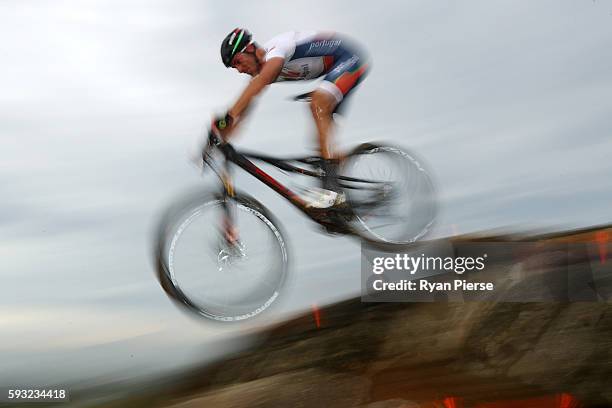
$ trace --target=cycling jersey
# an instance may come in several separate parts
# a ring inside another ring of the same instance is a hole
[[[368,68],[367,58],[360,52],[356,46],[345,38],[333,32],[287,32],[274,37],[263,46],[266,53],[264,59],[266,61],[275,57],[281,57],[285,61],[282,70],[275,82],[302,80],[308,80],[323,77],[323,81],[319,87],[333,95],[339,104],[343,99],[366,75]]]

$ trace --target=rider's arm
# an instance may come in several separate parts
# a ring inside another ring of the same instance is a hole
[[[259,74],[252,79],[233,106],[228,112],[231,117],[235,119],[239,119],[249,106],[254,97],[258,95],[266,86],[274,82],[280,73],[284,64],[284,59],[280,57],[274,57],[265,62]]]

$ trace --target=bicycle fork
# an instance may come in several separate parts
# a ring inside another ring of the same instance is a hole
[[[229,164],[226,160],[224,168],[221,173],[220,177],[223,187],[222,195],[223,199],[222,204],[223,212],[222,229],[226,243],[231,246],[235,244],[238,240],[238,232],[235,225],[236,215],[236,203],[233,198],[235,194]]]

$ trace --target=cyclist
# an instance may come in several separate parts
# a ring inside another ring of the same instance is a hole
[[[330,139],[333,126],[333,116],[347,96],[366,75],[369,64],[364,54],[347,38],[332,32],[286,32],[273,38],[261,47],[254,41],[250,32],[243,28],[236,28],[226,36],[221,45],[221,58],[226,67],[230,67],[253,77],[234,104],[223,117],[216,118],[213,122],[213,127],[226,141],[243,118],[254,98],[270,84],[276,82],[303,80],[309,80],[322,77],[323,79],[311,94],[310,107],[316,126],[320,151],[324,173],[322,181],[324,191],[318,206],[326,206],[343,201],[344,197],[338,185],[336,178],[339,156],[332,149]]]

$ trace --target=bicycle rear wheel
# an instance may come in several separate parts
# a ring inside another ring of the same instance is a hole
[[[164,215],[157,235],[156,250],[158,277],[163,288],[170,297],[188,310],[208,319],[226,322],[235,322],[251,318],[261,313],[277,301],[288,272],[288,253],[286,243],[276,221],[259,202],[243,194],[237,194],[232,198],[235,209],[233,218],[240,235],[240,246],[228,245],[222,232],[221,221],[224,214],[224,198],[217,194],[199,193],[183,200]]]
[[[367,242],[376,245],[400,245],[413,243],[427,234],[433,225],[437,212],[436,192],[430,173],[425,169],[421,161],[417,160],[414,155],[406,150],[397,147],[367,143],[359,146],[350,153],[343,162],[340,169],[340,182],[344,190],[353,215],[346,223],[353,232]]]

